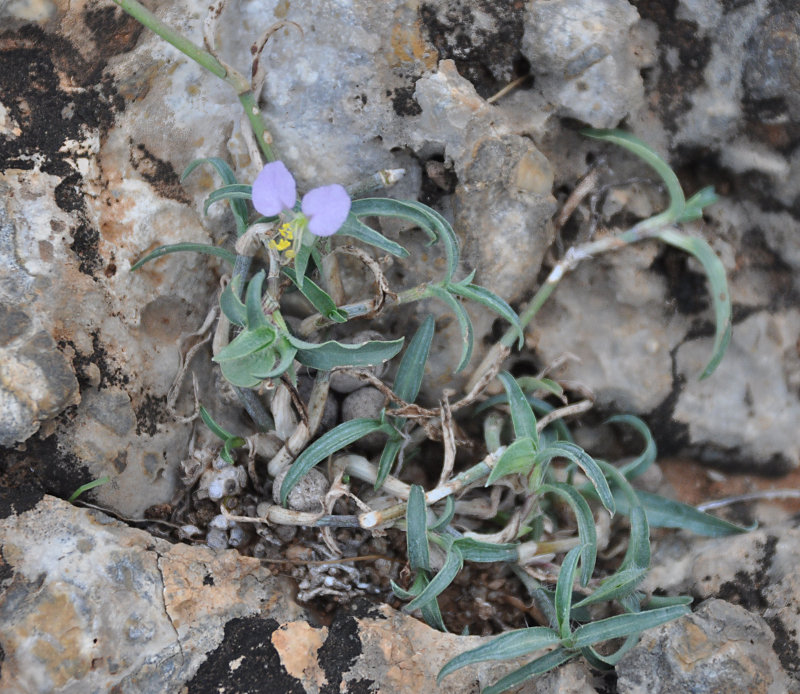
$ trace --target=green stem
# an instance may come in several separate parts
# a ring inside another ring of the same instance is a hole
[[[258,144],[268,162],[275,161],[275,156],[271,146],[269,136],[254,97],[250,83],[241,73],[219,61],[215,56],[191,41],[161,21],[149,10],[136,0],[112,0],[127,13],[201,66],[233,87],[245,112]]]
[[[243,108],[260,149],[268,162],[275,161],[276,158],[271,146],[269,135],[258,108],[256,104],[255,98],[251,90],[248,85],[247,91],[237,93],[240,102]]]
[[[139,22],[153,31],[159,36],[216,76],[229,82],[228,71],[224,65],[206,50],[198,46],[177,32],[157,18],[152,12],[135,0],[112,0],[126,12]]]

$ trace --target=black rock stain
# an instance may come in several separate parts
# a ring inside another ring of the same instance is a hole
[[[146,434],[152,437],[158,432],[158,424],[166,421],[166,395],[162,396],[156,396],[146,393],[141,403],[135,410],[137,425],[136,431],[138,435]]]
[[[160,159],[146,148],[144,144],[135,145],[131,142],[131,150],[130,160],[132,165],[149,184],[163,197],[170,198],[185,204],[189,204],[190,199],[184,190],[177,174],[170,163]]]
[[[280,655],[272,643],[271,636],[279,627],[278,621],[270,618],[244,617],[230,620],[225,625],[223,638],[219,647],[208,655],[186,687],[187,694],[261,694],[265,693],[296,694],[306,694],[301,681],[289,675],[281,661]]]
[[[519,49],[524,31],[524,16],[525,2],[498,2],[494,0],[450,0],[445,3],[421,3],[419,10],[421,25],[427,36],[428,41],[437,49],[440,59],[451,59],[455,62],[458,72],[472,83],[480,95],[486,98],[497,92],[510,80],[528,72],[519,72],[530,67]],[[476,25],[476,12],[485,20],[488,16],[490,28]]]
[[[778,536],[768,535],[763,545],[759,547],[761,554],[757,569],[750,573],[740,569],[734,576],[734,580],[723,583],[720,587],[718,597],[761,615],[771,606],[765,592],[769,585],[769,575],[776,552]],[[776,637],[772,646],[781,664],[790,676],[800,680],[800,650],[796,641],[796,633],[790,633],[778,615],[764,617]]]

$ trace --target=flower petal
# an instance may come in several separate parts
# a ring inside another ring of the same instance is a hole
[[[280,161],[275,161],[267,164],[258,175],[252,187],[252,201],[255,208],[259,213],[265,216],[276,216],[285,209],[292,209],[295,204],[297,197],[295,180],[285,165]]]
[[[351,200],[344,187],[338,184],[327,185],[310,190],[302,199],[302,211],[309,220],[308,229],[317,236],[330,236],[337,232],[345,221],[349,213],[351,205]]]

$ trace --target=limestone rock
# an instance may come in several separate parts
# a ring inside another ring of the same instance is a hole
[[[772,648],[774,635],[764,620],[742,608],[720,600],[710,600],[699,606],[695,613],[646,632],[637,646],[624,656],[617,667],[617,688],[620,694],[679,694],[701,691],[759,694],[783,694],[793,689]]]
[[[5,657],[0,668],[0,692],[58,693],[80,691],[175,691],[244,693],[268,691],[310,694],[338,691],[366,691],[407,694],[423,691],[460,692],[486,686],[522,662],[484,663],[457,671],[436,687],[437,672],[450,658],[483,642],[482,638],[439,633],[415,619],[388,608],[357,601],[326,627],[315,626],[292,600],[287,578],[272,574],[255,559],[243,557],[232,551],[215,552],[201,545],[173,545],[97,513],[89,512],[48,496],[34,508],[0,520],[0,617],[3,623],[0,644]],[[561,682],[563,694],[591,694],[585,673],[568,671],[563,677],[554,673],[548,680]],[[519,692],[541,691],[529,682]]]
[[[625,0],[550,0],[528,4],[522,48],[531,65],[531,71],[536,77],[535,89],[542,91],[546,101],[554,106],[558,115],[568,116],[598,128],[613,128],[628,114],[634,112],[644,104],[644,88],[632,47],[631,27],[640,19],[633,6]]]

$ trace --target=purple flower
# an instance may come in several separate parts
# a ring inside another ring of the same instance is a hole
[[[312,189],[303,197],[301,207],[303,214],[308,220],[308,228],[311,233],[318,236],[329,236],[335,234],[345,221],[350,211],[351,201],[345,189],[339,183]],[[276,161],[267,164],[259,174],[252,186],[252,202],[257,211],[266,216],[276,216],[284,210],[292,210],[296,202],[296,184],[292,175],[281,161]]]
[[[335,233],[344,223],[350,211],[351,201],[345,189],[339,183],[311,189],[302,199],[302,212],[309,220],[308,229],[317,236],[329,236]]]
[[[252,187],[252,201],[256,210],[264,216],[276,216],[285,209],[293,209],[297,197],[295,180],[282,161],[275,161],[267,164],[258,175]]]

